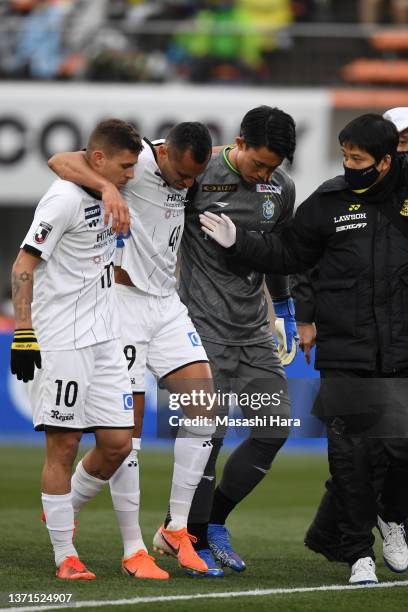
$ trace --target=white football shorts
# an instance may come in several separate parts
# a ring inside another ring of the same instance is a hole
[[[208,358],[202,345],[201,340],[188,314],[187,309],[176,292],[169,296],[161,297],[147,294],[134,287],[116,284],[118,299],[123,347],[128,366],[132,388],[134,392],[143,392],[145,388],[144,376],[146,367],[159,379],[191,363],[203,361],[208,362]]]
[[[99,428],[129,428],[133,426],[133,399],[127,367],[120,339],[115,339],[76,350],[56,351],[42,351],[42,368],[35,372],[34,380],[27,385],[32,408],[34,428],[42,431],[46,425],[81,430],[91,430]]]

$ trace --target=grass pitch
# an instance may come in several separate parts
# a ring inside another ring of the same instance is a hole
[[[39,485],[43,456],[43,448],[0,447],[1,474],[0,479],[0,608],[6,607],[9,593],[25,592],[38,593],[73,593],[76,601],[113,600],[161,596],[186,595],[282,588],[309,587],[338,584],[347,585],[349,570],[346,565],[329,563],[324,558],[309,551],[303,545],[303,535],[313,517],[327,474],[326,458],[322,455],[279,454],[269,475],[232,515],[228,523],[233,535],[234,546],[247,563],[247,572],[236,574],[227,569],[225,579],[195,579],[186,577],[173,559],[160,558],[159,564],[171,573],[169,582],[137,580],[123,576],[120,570],[121,542],[108,490],[104,491],[81,512],[76,545],[82,559],[97,575],[97,581],[80,583],[64,583],[54,578],[54,565],[47,532],[40,520],[40,500]],[[191,612],[231,610],[239,612],[253,605],[258,610],[314,612],[384,610],[390,612],[406,610],[408,587],[402,586],[397,588],[275,594],[266,596],[205,599],[104,606],[101,611],[164,611]],[[172,458],[170,453],[144,450],[140,454],[142,503],[141,522],[146,544],[150,545],[153,534],[163,519],[166,510],[171,478]],[[377,574],[380,581],[395,581],[407,579],[408,575],[395,575],[384,567],[378,542]],[[81,610],[96,609],[81,606]]]

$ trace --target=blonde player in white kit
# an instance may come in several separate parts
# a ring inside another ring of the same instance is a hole
[[[28,383],[35,430],[45,430],[46,444],[46,458],[42,474],[42,502],[57,567],[57,577],[68,580],[91,580],[96,577],[80,560],[73,543],[74,510],[98,493],[130,452],[133,419],[131,387],[121,343],[118,312],[113,279],[113,273],[116,236],[110,223],[104,224],[104,204],[97,195],[68,181],[56,180],[41,200],[12,270],[12,284],[16,329],[11,350],[11,369],[18,379]],[[118,120],[107,120],[96,127],[88,141],[87,160],[93,170],[117,186],[124,186],[133,176],[133,169],[141,149],[140,137],[131,125]],[[86,430],[95,432],[96,445],[78,465],[75,484],[71,482],[72,470],[82,433]]]
[[[119,241],[115,273],[120,307],[123,348],[128,362],[135,402],[135,427],[132,452],[110,481],[111,493],[116,511],[122,513],[119,521],[124,544],[124,567],[130,575],[140,577],[140,551],[146,552],[139,525],[139,472],[137,452],[140,447],[140,438],[144,401],[144,376],[146,365],[172,393],[184,393],[198,388],[213,391],[210,367],[199,337],[176,291],[175,273],[177,253],[183,231],[187,189],[205,169],[211,156],[211,138],[206,126],[196,122],[185,122],[175,126],[164,141],[152,143],[145,139],[134,177],[122,191],[130,209],[131,222],[129,235]],[[182,567],[205,573],[208,567],[194,550],[191,543],[192,537],[186,532],[187,520],[194,493],[204,471],[211,449],[212,426],[198,428],[180,428],[175,444],[175,460],[168,515],[154,538],[154,547],[177,558]],[[90,169],[82,153],[68,153],[55,155],[48,164],[54,171],[99,191],[106,190],[107,184]],[[150,578],[159,577],[152,571]]]

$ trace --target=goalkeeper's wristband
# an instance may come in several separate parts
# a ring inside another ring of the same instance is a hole
[[[11,347],[11,372],[16,375],[18,379],[26,382],[33,379],[35,367],[41,368],[41,359],[40,348],[35,335],[34,331],[31,327],[30,329],[16,329],[14,335]]]
[[[294,317],[295,313],[295,307],[293,298],[290,297],[278,300],[271,299],[274,307],[275,315],[278,317]]]

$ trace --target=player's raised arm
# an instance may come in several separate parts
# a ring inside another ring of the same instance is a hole
[[[52,171],[56,173],[60,178],[89,188],[101,194],[105,207],[104,225],[108,224],[110,215],[112,215],[112,226],[115,232],[127,234],[129,230],[130,220],[128,205],[116,186],[92,169],[87,160],[86,153],[82,151],[72,152],[57,153],[48,160],[48,165]]]
[[[13,341],[11,348],[11,372],[16,375],[18,379],[26,382],[33,379],[35,366],[41,369],[41,358],[40,349],[32,326],[31,311],[31,304],[33,297],[33,271],[40,262],[40,257],[27,252],[25,250],[21,250],[14,263],[12,270],[12,298],[15,316],[15,331]]]

